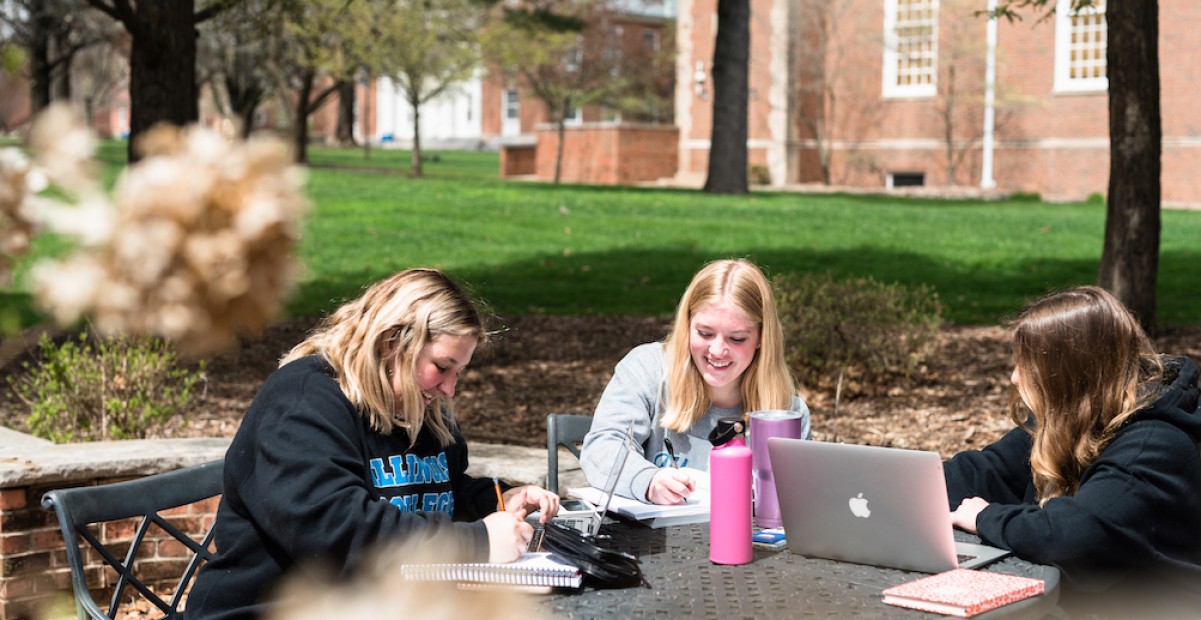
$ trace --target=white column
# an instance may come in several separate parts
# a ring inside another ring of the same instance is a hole
[[[767,150],[767,164],[773,186],[784,186],[789,180],[788,159],[788,125],[792,120],[788,115],[791,79],[788,73],[795,69],[789,64],[790,28],[790,20],[794,18],[789,13],[789,0],[773,0],[770,9],[770,60],[768,64],[770,79],[768,98],[769,110],[768,114],[769,144]]]
[[[693,107],[699,104],[694,91],[694,63],[693,36],[694,4],[693,0],[681,0],[677,3],[676,20],[676,46],[677,44],[675,99],[675,124],[679,130],[677,177],[691,168],[692,154],[688,146],[690,140],[693,123]]]
[[[983,124],[982,159],[982,173],[980,185],[981,189],[992,189],[996,187],[994,172],[995,87],[996,77],[996,56],[998,36],[997,28],[996,7],[996,0],[988,0],[987,45],[985,87],[985,104]]]

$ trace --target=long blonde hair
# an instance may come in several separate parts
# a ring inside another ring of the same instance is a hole
[[[323,320],[309,336],[282,358],[280,366],[309,355],[320,355],[334,368],[340,389],[377,431],[390,435],[396,428],[404,429],[412,445],[426,423],[444,447],[452,442],[453,415],[450,400],[439,395],[427,411],[416,376],[416,359],[424,347],[437,335],[476,337],[478,345],[486,343],[489,335],[477,305],[455,282],[439,271],[431,269],[410,269],[396,274],[371,286],[361,297],[342,306]],[[402,386],[400,403],[393,393],[391,373],[397,373]]]
[[[1010,415],[1017,424],[1024,424],[1027,415],[1022,400],[1029,406],[1035,421],[1030,466],[1040,502],[1077,492],[1082,474],[1098,457],[1122,425],[1154,395],[1139,386],[1162,378],[1163,366],[1150,341],[1133,315],[1113,295],[1098,287],[1080,287],[1049,295],[1029,305],[1013,322],[1012,350],[1020,380],[1011,402]]]
[[[707,305],[728,299],[759,328],[760,345],[751,363],[740,378],[740,388],[744,412],[766,409],[789,409],[796,394],[795,384],[785,361],[782,330],[769,282],[757,265],[745,259],[725,259],[709,263],[696,274],[686,290],[678,306],[672,329],[664,344],[666,364],[665,381],[667,401],[661,427],[678,432],[685,432],[701,419],[711,405],[708,388],[693,361],[690,350],[690,328],[693,315]]]

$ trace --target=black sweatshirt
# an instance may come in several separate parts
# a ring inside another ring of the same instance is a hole
[[[1197,366],[1188,358],[1167,358],[1166,385],[1158,387],[1160,395],[1152,404],[1136,413],[1116,434],[1097,460],[1084,471],[1076,494],[1050,499],[1042,508],[1037,504],[1030,464],[1032,438],[1020,427],[983,450],[960,453],[944,464],[951,509],[955,509],[964,498],[978,496],[990,502],[977,519],[978,534],[986,543],[1012,550],[1018,557],[1037,563],[1055,565],[1062,570],[1069,586],[1084,591],[1124,591],[1128,594],[1151,585],[1157,596],[1168,591],[1201,603],[1201,405],[1199,399]]]
[[[224,460],[224,490],[215,524],[216,557],[202,569],[188,597],[187,618],[193,620],[261,617],[279,580],[294,568],[319,567],[346,575],[379,543],[398,540],[426,541],[465,560],[486,561],[488,554],[487,528],[478,519],[495,510],[497,502],[491,481],[465,476],[468,460],[466,442],[454,425],[454,442],[445,448],[424,428],[412,448],[404,431],[386,435],[376,432],[340,391],[331,368],[319,356],[292,361],[269,377],[250,406]]]

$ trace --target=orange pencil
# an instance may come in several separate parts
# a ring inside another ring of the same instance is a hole
[[[497,511],[504,511],[505,507],[501,487],[499,483],[498,479],[495,475],[493,478],[494,486],[498,502]]]

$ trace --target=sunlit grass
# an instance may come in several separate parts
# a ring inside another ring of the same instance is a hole
[[[714,196],[691,190],[556,185],[500,180],[495,152],[428,151],[424,179],[410,177],[409,151],[345,149],[311,148],[307,187],[314,208],[304,227],[301,255],[308,268],[288,310],[295,315],[318,315],[357,294],[363,286],[402,268],[420,265],[441,267],[468,284],[500,313],[660,315],[670,313],[692,274],[707,261],[732,255],[752,258],[770,272],[829,271],[838,277],[869,276],[881,281],[933,285],[945,306],[948,320],[963,323],[996,323],[1016,311],[1029,299],[1053,289],[1094,282],[1102,247],[1105,208],[1097,204],[1049,204],[1033,201],[932,200],[889,197],[758,192],[742,197]],[[1159,323],[1197,325],[1201,296],[1195,284],[1201,212],[1167,211],[1163,213],[1159,290]],[[124,143],[108,143],[101,157],[114,174],[124,157]]]

